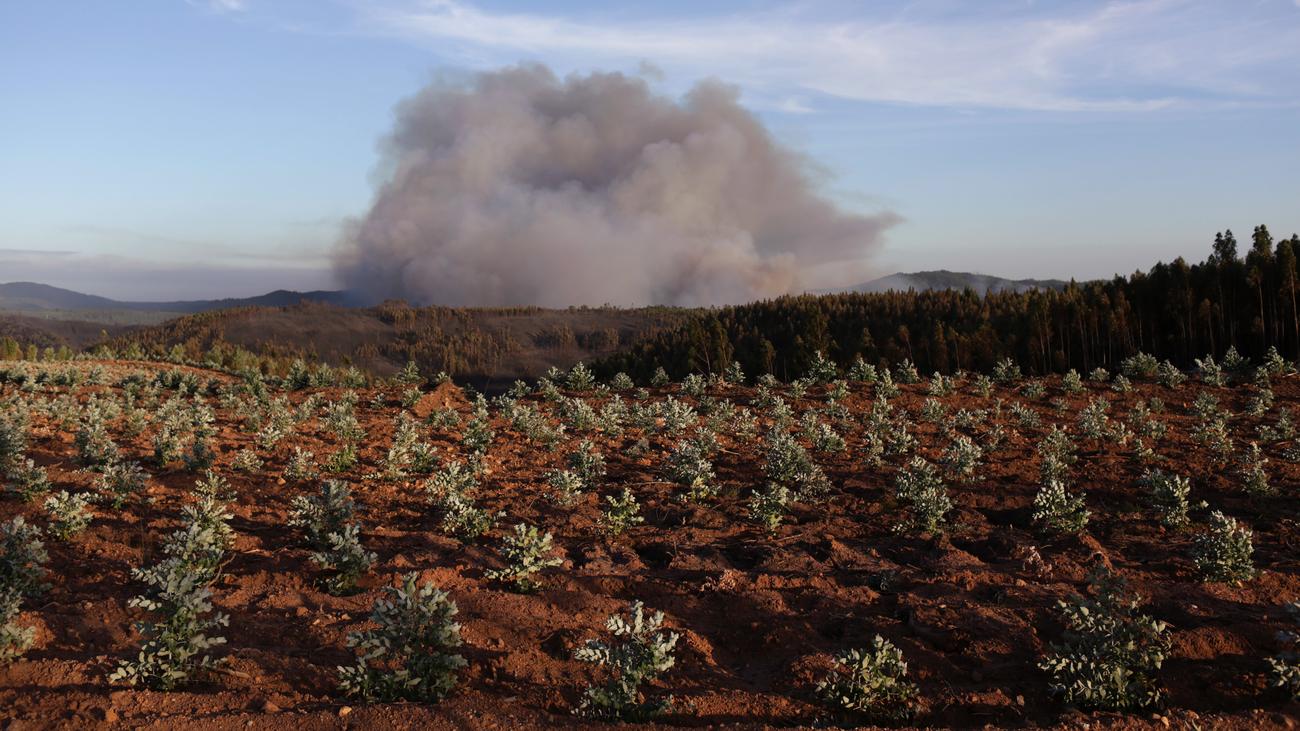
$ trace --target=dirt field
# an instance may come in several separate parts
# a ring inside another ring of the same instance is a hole
[[[127,601],[142,590],[129,571],[157,560],[160,540],[177,526],[197,473],[153,465],[152,424],[133,437],[113,423],[117,446],[151,472],[147,495],[117,511],[101,503],[89,528],[65,542],[48,538],[50,589],[26,603],[19,623],[37,628],[36,643],[24,656],[0,668],[0,717],[8,729],[104,726],[214,728],[518,728],[599,726],[571,712],[596,673],[572,654],[585,640],[603,636],[604,619],[636,598],[665,613],[668,627],[682,634],[675,665],[654,687],[678,701],[661,726],[762,728],[828,725],[832,717],[813,689],[837,652],[883,635],[903,650],[923,703],[911,723],[922,727],[1292,728],[1300,708],[1268,685],[1266,659],[1282,650],[1275,634],[1292,626],[1282,605],[1300,598],[1300,466],[1283,458],[1290,441],[1262,442],[1275,495],[1248,496],[1233,466],[1220,464],[1192,436],[1192,400],[1209,389],[1229,411],[1237,451],[1300,399],[1300,379],[1274,377],[1276,403],[1262,418],[1242,415],[1252,388],[1139,383],[1127,394],[1090,382],[1084,395],[1063,396],[1059,378],[1046,379],[1047,395],[1032,399],[1005,385],[985,399],[960,379],[938,424],[920,418],[927,384],[905,385],[891,404],[910,413],[918,453],[937,462],[948,441],[941,430],[955,412],[1005,405],[999,418],[957,430],[984,444],[993,425],[1005,428],[1004,443],[985,456],[972,482],[947,481],[954,504],[946,533],[900,534],[893,476],[908,457],[887,455],[881,468],[866,464],[863,424],[875,387],[849,383],[848,420],[834,425],[848,444],[840,453],[810,451],[833,485],[826,499],[791,504],[785,522],[770,537],[749,518],[748,495],[762,484],[769,411],[752,404],[754,388],[714,385],[708,395],[751,407],[760,422],[752,436],[720,428],[714,464],[722,495],[704,503],[686,503],[662,472],[668,451],[698,425],[674,436],[630,426],[619,436],[570,428],[558,445],[532,444],[493,408],[494,436],[475,498],[482,507],[506,512],[489,535],[467,545],[444,533],[422,485],[427,477],[382,478],[400,406],[400,387],[357,390],[356,416],[365,432],[358,464],[344,472],[360,505],[361,542],[379,558],[355,595],[334,597],[319,587],[320,573],[288,518],[292,498],[315,491],[320,481],[285,481],[281,475],[294,445],[323,458],[338,449],[338,439],[318,413],[268,451],[217,396],[205,397],[217,413],[216,469],[235,489],[232,550],[213,588],[214,605],[230,617],[221,670],[178,691],[160,692],[111,684],[107,676],[140,642]],[[1166,708],[1129,715],[1071,710],[1053,698],[1037,661],[1062,634],[1056,602],[1082,590],[1088,568],[1105,561],[1145,597],[1144,611],[1171,624],[1173,648],[1158,677],[1168,693]],[[448,592],[458,606],[467,664],[454,691],[439,704],[368,704],[339,693],[335,668],[352,660],[345,636],[363,627],[380,589],[411,570]],[[1156,465],[1192,478],[1192,499],[1236,517],[1253,529],[1257,577],[1238,586],[1201,583],[1187,551],[1210,509],[1193,508],[1190,529],[1165,528],[1149,508],[1131,448],[1080,436],[1077,415],[1096,396],[1109,400],[1111,421],[1124,421],[1139,400],[1162,399],[1167,435],[1153,443]],[[1039,481],[1037,443],[1054,422],[1068,427],[1079,450],[1072,489],[1085,491],[1092,518],[1083,534],[1047,536],[1030,521]],[[525,596],[485,577],[485,570],[500,566],[499,538],[520,521],[551,531],[564,565],[546,572],[542,590]],[[27,455],[47,468],[54,490],[91,490],[95,476],[79,466],[74,431],[34,409]],[[568,507],[548,499],[546,477],[582,439],[590,439],[607,459],[605,481]],[[407,410],[422,419],[448,405],[461,413],[461,426],[421,428],[442,462],[464,456],[459,437],[472,405],[456,388],[443,384]],[[604,497],[626,486],[637,495],[646,521],[611,539],[598,526]],[[29,403],[70,393],[80,401],[122,395],[118,386],[44,387],[22,395]],[[40,501],[0,500],[0,519],[47,523]],[[826,406],[826,387],[814,386],[798,400],[778,387],[796,414]],[[105,368],[108,385],[137,370],[149,378],[162,366],[86,362]],[[243,448],[256,449],[266,466],[251,475],[231,468]],[[1016,400],[1039,414],[1041,425],[1025,428],[1009,409]],[[294,407],[313,394],[338,400],[342,389],[288,392]],[[651,389],[650,398],[699,402],[671,387]],[[197,371],[203,382],[238,383],[226,375]],[[555,422],[552,403],[526,396]],[[598,409],[610,396],[585,393]],[[0,397],[21,393],[6,383]]]

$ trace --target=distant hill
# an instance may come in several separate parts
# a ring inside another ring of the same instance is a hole
[[[876,293],[890,291],[906,292],[910,289],[917,291],[942,290],[962,290],[969,288],[981,295],[991,292],[1023,292],[1035,289],[1063,290],[1068,283],[1062,280],[1049,280],[1027,279],[1013,280],[990,275],[944,270],[935,270],[909,273],[896,273],[850,287],[821,291],[825,294],[847,292]]]
[[[46,314],[65,312],[71,313],[70,319],[84,319],[84,312],[112,313],[138,312],[187,314],[245,306],[260,306],[275,307],[295,305],[304,302],[351,306],[367,304],[351,293],[340,291],[320,291],[300,292],[279,290],[253,297],[206,300],[155,302],[121,301],[32,282],[13,282],[0,284],[0,311]]]
[[[427,375],[441,370],[481,388],[506,388],[513,380],[538,378],[551,367],[567,368],[579,361],[592,362],[684,322],[694,310],[665,307],[625,309],[611,307],[552,309],[534,307],[486,308],[414,307],[399,301],[389,301],[373,307],[347,308],[314,302],[278,307],[239,307],[186,315],[155,326],[126,329],[109,342],[120,353],[136,346],[147,353],[162,354],[179,344],[185,347],[189,358],[199,360],[214,346],[236,346],[273,359],[301,358],[338,365],[349,364],[383,375],[394,373],[408,361],[415,361]]]

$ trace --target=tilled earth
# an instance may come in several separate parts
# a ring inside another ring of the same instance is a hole
[[[67,542],[48,539],[50,588],[26,603],[19,623],[38,628],[35,647],[0,671],[0,717],[6,728],[123,726],[209,728],[515,728],[597,726],[572,714],[582,692],[598,676],[572,652],[589,638],[602,637],[605,618],[637,599],[666,614],[666,625],[682,634],[676,665],[654,687],[678,701],[661,726],[793,727],[827,725],[832,719],[813,691],[837,652],[883,635],[903,650],[924,703],[911,723],[926,727],[1292,728],[1298,707],[1269,686],[1265,659],[1281,651],[1277,633],[1292,626],[1282,605],[1300,598],[1299,466],[1282,457],[1289,442],[1264,444],[1274,496],[1247,496],[1233,465],[1221,464],[1191,438],[1193,398],[1208,388],[1228,410],[1237,451],[1300,398],[1300,380],[1275,377],[1276,405],[1260,419],[1242,415],[1252,387],[1213,388],[1190,382],[1175,390],[1143,382],[1127,394],[1090,382],[1084,395],[1064,396],[1058,379],[1046,379],[1047,396],[1031,399],[1006,386],[980,398],[966,380],[941,401],[951,413],[1020,401],[1040,414],[1042,425],[1024,429],[1005,407],[998,421],[1008,434],[967,483],[948,482],[955,506],[944,534],[911,536],[893,530],[901,512],[892,483],[903,456],[872,468],[863,460],[863,417],[874,398],[873,385],[850,384],[844,452],[812,454],[832,481],[833,492],[819,503],[797,503],[771,537],[747,515],[750,490],[763,484],[766,411],[751,405],[761,422],[753,437],[721,431],[715,465],[723,494],[705,505],[684,503],[662,473],[668,451],[682,438],[630,427],[618,436],[570,430],[557,446],[533,445],[498,415],[476,501],[506,514],[487,537],[466,545],[443,533],[419,476],[397,481],[380,478],[401,406],[398,387],[358,389],[357,417],[366,432],[357,466],[344,473],[361,507],[362,541],[379,559],[357,594],[337,598],[319,588],[320,572],[288,520],[292,498],[318,490],[319,481],[287,482],[281,477],[292,446],[330,455],[339,443],[321,417],[309,419],[271,450],[258,450],[266,466],[252,475],[231,468],[235,452],[258,444],[233,410],[208,397],[218,416],[216,471],[232,484],[235,542],[213,591],[216,608],[230,617],[221,669],[179,691],[159,692],[111,684],[107,676],[140,642],[127,601],[142,590],[129,571],[157,560],[161,538],[177,527],[197,474],[152,465],[151,426],[132,438],[113,428],[119,447],[151,471],[147,497],[118,510],[98,504],[90,527]],[[1173,645],[1159,677],[1168,693],[1164,710],[1131,715],[1080,712],[1055,701],[1037,662],[1062,632],[1055,603],[1085,589],[1085,578],[1095,562],[1106,562],[1145,598],[1144,611],[1171,624]],[[467,665],[454,692],[439,704],[366,704],[338,692],[335,667],[352,661],[345,636],[363,627],[380,590],[413,570],[447,591],[458,606]],[[1161,399],[1167,431],[1153,464],[1192,478],[1193,528],[1164,528],[1149,507],[1130,448],[1079,438],[1077,413],[1097,396],[1111,401],[1110,419],[1123,420],[1139,400]],[[1069,427],[1079,449],[1073,487],[1086,493],[1092,520],[1079,536],[1052,537],[1035,529],[1031,505],[1039,484],[1036,445],[1053,422]],[[1187,551],[1208,509],[1221,509],[1253,528],[1257,577],[1239,586],[1201,583]],[[514,594],[484,574],[500,564],[498,538],[519,521],[551,531],[564,562],[534,595]],[[47,468],[55,489],[90,490],[95,476],[79,467],[73,432],[40,415],[33,417],[28,455]],[[604,453],[609,469],[603,484],[567,508],[547,499],[546,475],[584,438]],[[907,385],[891,403],[910,412],[919,453],[936,462],[948,442],[937,425],[919,418],[927,385]],[[646,520],[615,539],[604,536],[598,523],[604,496],[628,486],[636,494]],[[421,418],[448,406],[467,418],[472,405],[456,387],[443,384],[407,410]],[[422,428],[444,462],[462,455],[460,428]],[[43,389],[25,398],[105,398],[122,390],[109,385]],[[152,375],[171,366],[86,361],[77,368],[103,367],[110,385],[131,372]],[[40,503],[0,500],[0,518],[47,523]],[[797,399],[778,388],[797,413],[826,406],[824,387]],[[755,389],[717,385],[709,396],[750,406]],[[287,393],[295,406],[313,393],[337,400],[341,388]],[[234,377],[197,370],[200,380],[236,384]],[[649,395],[698,402],[669,386]],[[964,431],[982,443],[992,422]],[[580,394],[598,408],[609,394]]]

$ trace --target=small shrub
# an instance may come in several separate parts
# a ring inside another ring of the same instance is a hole
[[[1246,452],[1241,456],[1238,473],[1243,481],[1243,488],[1248,494],[1260,496],[1274,494],[1275,488],[1270,484],[1267,469],[1268,459],[1263,454],[1257,443],[1251,441]]]
[[[875,383],[878,379],[878,373],[875,366],[865,362],[859,354],[846,374],[849,380],[862,383]]]
[[[328,536],[341,532],[347,524],[351,522],[355,515],[355,505],[350,488],[346,482],[335,480],[328,480],[323,482],[318,493],[311,496],[300,495],[292,499],[289,525],[301,529],[308,545],[322,550],[329,545]]]
[[[336,532],[326,535],[327,546],[311,555],[312,561],[330,574],[321,582],[330,594],[343,595],[353,593],[356,589],[358,579],[372,567],[377,558],[376,554],[365,550],[360,540],[358,524],[349,523]]]
[[[640,507],[632,491],[625,487],[618,496],[610,495],[605,496],[606,507],[602,513],[601,526],[606,533],[612,536],[618,536],[631,526],[644,523],[644,519],[640,514]]]
[[[1144,352],[1140,352],[1123,360],[1121,364],[1121,373],[1129,378],[1153,379],[1160,370],[1159,361],[1153,356]]]
[[[604,720],[643,721],[668,711],[672,707],[673,697],[654,699],[645,696],[642,686],[656,679],[675,665],[673,654],[680,635],[663,629],[663,612],[647,614],[642,603],[637,601],[632,603],[626,617],[616,614],[609,617],[605,626],[615,639],[609,643],[592,639],[575,652],[575,659],[608,668],[611,676],[604,685],[589,687],[576,711],[580,715]]]
[[[1146,471],[1140,482],[1147,488],[1153,506],[1159,514],[1162,524],[1171,527],[1181,527],[1188,523],[1188,496],[1191,488],[1190,481],[1185,477],[1165,472],[1159,469]]]
[[[1209,582],[1238,583],[1252,578],[1255,573],[1252,560],[1253,548],[1251,530],[1220,511],[1215,511],[1211,514],[1209,528],[1195,537],[1192,548],[1192,558],[1203,580]]]
[[[411,573],[404,576],[401,587],[386,587],[384,597],[375,602],[370,618],[375,628],[349,634],[347,641],[358,657],[355,665],[338,668],[341,689],[345,694],[373,701],[409,700],[423,702],[437,702],[455,687],[458,670],[466,666],[465,659],[453,651],[462,645],[459,625],[453,621],[458,609],[445,592],[428,583],[417,585],[418,574]]]
[[[1074,369],[1070,369],[1062,378],[1062,389],[1064,393],[1071,395],[1077,395],[1085,391],[1082,378],[1078,371]]]
[[[1157,372],[1157,382],[1168,388],[1175,389],[1185,382],[1187,378],[1185,374],[1175,366],[1170,361],[1166,360],[1159,365]]]
[[[506,565],[503,569],[486,571],[486,575],[489,579],[511,583],[516,591],[523,593],[532,593],[541,586],[533,576],[548,568],[559,566],[563,563],[562,559],[552,554],[553,546],[551,533],[540,533],[536,527],[520,523],[514,527],[513,533],[504,538],[501,553]]]
[[[43,589],[46,573],[45,564],[49,559],[42,540],[42,531],[36,526],[27,523],[22,516],[17,516],[6,523],[0,523],[0,590],[16,592],[24,596],[34,595]]]
[[[21,462],[10,467],[4,484],[6,492],[12,492],[25,502],[29,502],[46,493],[52,488],[45,468],[36,464],[32,459],[26,459]]]
[[[220,663],[207,652],[213,648],[225,643],[225,638],[208,634],[218,628],[228,625],[228,617],[220,613],[212,614],[211,591],[193,575],[170,575],[153,596],[137,596],[128,605],[152,612],[159,617],[158,621],[137,623],[137,628],[146,638],[134,660],[123,661],[109,677],[109,682],[124,682],[130,685],[144,684],[158,690],[170,690],[186,682],[196,673],[209,670]]]
[[[82,493],[73,493],[63,490],[47,498],[44,507],[50,518],[49,532],[61,540],[67,540],[87,527],[94,515],[88,508],[90,502],[87,495]]]
[[[119,461],[105,467],[97,481],[97,488],[100,493],[108,498],[113,509],[120,509],[131,499],[143,493],[146,485],[147,475],[138,463]]]
[[[992,373],[992,378],[996,383],[1004,385],[1011,385],[1021,379],[1021,369],[1012,358],[1007,357],[995,363]]]
[[[978,446],[967,436],[958,434],[943,453],[941,463],[948,474],[957,479],[968,480],[973,477],[980,460],[983,456],[983,450]]]
[[[830,484],[824,472],[816,465],[803,447],[787,431],[775,426],[768,434],[766,452],[765,474],[768,481],[788,487],[804,500],[815,500],[825,495],[830,490]]]
[[[574,472],[587,484],[592,485],[596,484],[604,477],[606,470],[604,457],[589,440],[583,440],[574,451],[569,454],[567,460],[569,468]]]
[[[1095,597],[1075,596],[1072,600],[1057,603],[1067,629],[1062,642],[1051,646],[1052,651],[1038,666],[1050,674],[1052,691],[1069,704],[1090,709],[1130,711],[1158,705],[1163,697],[1155,676],[1170,648],[1169,628],[1166,624],[1139,612],[1140,600],[1129,594],[1126,582],[1120,577],[1102,569],[1094,572],[1089,580]]]
[[[184,508],[185,526],[168,537],[163,546],[164,559],[154,567],[133,570],[133,576],[147,585],[146,593],[133,598],[127,604],[151,612],[155,620],[136,623],[144,639],[134,659],[122,661],[109,678],[110,682],[124,682],[131,685],[143,684],[159,690],[170,690],[189,681],[194,675],[214,668],[220,661],[209,654],[210,649],[225,643],[225,639],[209,633],[228,624],[227,616],[212,612],[210,584],[216,578],[232,534],[227,523],[231,516],[211,494]]]
[[[770,534],[774,534],[785,516],[788,505],[792,498],[790,490],[783,485],[770,483],[763,489],[754,491],[749,501],[749,510],[751,518],[761,526]]]
[[[910,532],[938,532],[946,520],[946,514],[954,507],[934,465],[920,457],[916,457],[897,474],[895,482],[897,498],[906,504],[910,516],[896,526],[896,530]]]
[[[565,506],[570,506],[576,503],[585,492],[585,484],[580,476],[569,470],[552,470],[547,477],[547,481],[550,488],[549,496],[555,503]]]
[[[285,479],[291,481],[301,481],[312,480],[319,476],[313,453],[295,446],[286,465],[284,472]]]
[[[5,473],[19,463],[23,456],[27,440],[26,422],[16,418],[5,416],[0,416],[0,475]]]
[[[104,415],[98,408],[88,408],[75,435],[75,443],[81,462],[88,467],[100,467],[116,461],[118,454],[118,447],[109,434]]]
[[[894,373],[894,377],[899,383],[906,384],[915,384],[920,382],[920,375],[914,364],[909,359],[905,359],[895,366]]]
[[[19,591],[0,588],[0,664],[12,661],[27,651],[35,641],[35,628],[21,626],[16,621],[21,611],[23,596]]]
[[[706,448],[696,441],[684,441],[676,447],[670,455],[666,473],[667,477],[678,485],[685,488],[683,499],[692,502],[698,502],[715,497],[720,489],[715,482],[715,475],[712,463],[708,458]]]
[[[1300,632],[1292,630],[1279,632],[1278,639],[1286,649],[1277,655],[1268,659],[1269,668],[1273,686],[1282,690],[1292,700],[1300,699]],[[1286,607],[1296,625],[1300,625],[1300,602],[1293,602]]]
[[[1077,533],[1082,531],[1086,526],[1090,517],[1090,511],[1086,510],[1085,495],[1070,496],[1061,480],[1051,479],[1042,485],[1033,502],[1034,508],[1033,521],[1049,531],[1057,533]]]
[[[877,634],[870,648],[849,650],[838,655],[835,659],[839,666],[817,685],[817,691],[824,701],[838,710],[859,714],[878,720],[898,721],[910,717],[914,712],[919,691],[916,685],[907,680],[907,665],[900,649]]]

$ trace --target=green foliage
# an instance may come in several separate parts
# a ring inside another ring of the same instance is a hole
[[[209,586],[217,576],[231,537],[226,509],[209,494],[184,510],[185,525],[164,541],[162,561],[153,567],[133,570],[133,576],[147,585],[146,593],[131,599],[129,605],[150,612],[154,620],[136,623],[144,639],[134,658],[122,661],[108,680],[133,685],[142,684],[158,690],[170,690],[188,682],[197,674],[213,668],[220,662],[208,652],[226,641],[210,633],[228,624],[228,618],[220,613],[213,613]]]
[[[81,462],[91,468],[101,467],[116,461],[119,449],[109,433],[105,417],[99,409],[88,406],[75,436],[75,443]]]
[[[1191,487],[1190,482],[1187,478],[1157,469],[1146,471],[1141,479],[1141,483],[1148,491],[1152,505],[1159,514],[1162,524],[1174,528],[1186,525],[1188,521],[1188,497]]]
[[[27,523],[22,516],[17,516],[6,523],[0,523],[0,591],[15,592],[23,596],[33,595],[44,589],[45,565],[49,558],[42,541],[42,531],[37,527]]]
[[[907,666],[901,650],[880,635],[876,635],[870,648],[848,650],[836,656],[838,667],[816,685],[818,693],[827,704],[840,711],[845,711],[879,720],[898,721],[910,717],[914,712],[919,691],[916,685],[907,680]]]
[[[10,662],[25,653],[35,641],[35,628],[21,626],[17,621],[21,608],[23,596],[20,592],[0,587],[0,664]]]
[[[367,551],[361,543],[358,524],[349,523],[337,531],[326,535],[327,546],[311,554],[312,561],[330,574],[322,580],[323,585],[331,594],[342,595],[353,593],[356,589],[358,579],[372,567],[377,557],[375,553]]]
[[[918,370],[911,360],[905,358],[895,366],[893,375],[898,382],[904,384],[915,384],[920,382],[920,376]]]
[[[908,516],[896,526],[897,530],[907,532],[924,532],[931,533],[940,531],[953,504],[935,466],[921,457],[916,457],[897,473],[895,483],[897,498],[905,504]]]
[[[641,601],[632,602],[626,617],[616,614],[607,619],[606,628],[613,636],[613,642],[590,640],[575,652],[575,659],[607,668],[611,677],[602,685],[589,687],[576,711],[580,715],[611,721],[645,721],[672,708],[672,696],[657,699],[646,697],[642,686],[653,681],[671,668],[675,662],[673,654],[680,635],[663,629],[663,612],[646,613]]]
[[[292,499],[289,525],[301,529],[307,543],[316,548],[323,548],[329,545],[328,536],[342,531],[355,517],[355,503],[352,497],[351,490],[347,483],[339,480],[328,480],[323,482],[318,493],[311,496],[300,495]]]
[[[1270,484],[1267,469],[1268,460],[1256,442],[1250,442],[1246,452],[1241,456],[1238,473],[1242,480],[1244,490],[1251,495],[1262,496],[1270,495],[1276,493],[1276,488]]]
[[[971,439],[965,435],[957,434],[942,455],[941,463],[949,475],[956,479],[967,481],[973,477],[983,455],[983,450]]]
[[[27,429],[25,421],[10,415],[0,414],[0,474],[5,474],[22,460],[27,440]]]
[[[1278,632],[1278,640],[1285,648],[1282,652],[1268,659],[1272,686],[1282,690],[1292,700],[1300,699],[1300,632],[1293,630]],[[1300,602],[1291,602],[1286,608],[1295,624],[1300,625]]]
[[[24,653],[34,643],[35,628],[23,627],[17,621],[23,600],[44,589],[45,565],[49,558],[41,539],[40,529],[27,523],[19,516],[0,526],[0,663],[11,661]]]
[[[98,478],[96,486],[99,493],[107,498],[113,508],[120,509],[131,499],[143,493],[146,485],[147,475],[138,463],[131,461],[118,461],[106,466]]]
[[[682,499],[697,503],[717,496],[719,489],[715,481],[715,475],[712,463],[708,458],[707,447],[694,440],[688,440],[680,443],[670,454],[666,472],[668,478],[685,489]]]
[[[644,523],[644,519],[640,514],[640,506],[631,490],[625,487],[618,496],[610,495],[605,496],[606,507],[602,513],[601,520],[602,529],[611,536],[618,536],[631,526]]]
[[[993,382],[1003,385],[1011,385],[1019,381],[1022,376],[1020,367],[1012,358],[1007,357],[997,361],[993,368],[992,375]]]
[[[1192,548],[1192,558],[1203,580],[1209,582],[1237,583],[1253,578],[1255,571],[1252,560],[1253,548],[1251,530],[1234,519],[1217,510],[1210,514],[1210,526],[1195,537]]]
[[[1177,388],[1188,379],[1172,362],[1165,360],[1158,365],[1157,374],[1157,382],[1166,387],[1173,389]]]
[[[228,617],[220,613],[211,614],[210,589],[201,585],[196,575],[167,575],[165,582],[157,586],[153,595],[134,597],[128,604],[159,616],[158,621],[137,623],[137,628],[146,638],[134,660],[123,661],[109,677],[109,682],[124,682],[130,685],[143,684],[158,690],[171,690],[187,682],[197,673],[209,670],[220,663],[207,652],[225,642],[225,638],[208,634],[218,628],[228,625]]]
[[[1060,533],[1079,533],[1086,527],[1091,513],[1086,509],[1085,494],[1071,496],[1061,481],[1053,479],[1042,484],[1034,500],[1034,512],[1032,516],[1033,521],[1049,532]]]
[[[767,436],[766,452],[765,475],[769,482],[787,487],[802,499],[811,501],[821,498],[830,490],[830,484],[825,474],[790,433],[779,427],[774,427]]]
[[[820,384],[826,384],[838,377],[838,370],[834,362],[826,358],[820,350],[814,352],[812,359],[808,367],[806,376],[813,381]]]
[[[1155,676],[1171,647],[1167,624],[1139,612],[1140,600],[1129,593],[1123,578],[1100,568],[1089,577],[1094,597],[1075,596],[1071,601],[1057,603],[1067,630],[1061,643],[1052,645],[1052,652],[1040,662],[1039,667],[1050,674],[1052,691],[1069,704],[1090,709],[1129,711],[1152,707],[1161,703],[1162,694]]]
[[[48,497],[44,505],[50,520],[49,529],[50,534],[62,540],[67,540],[87,527],[94,515],[88,508],[90,501],[87,495],[82,493],[70,493],[64,489]]]
[[[762,490],[755,490],[749,501],[749,510],[751,518],[761,526],[770,534],[774,534],[785,516],[788,504],[792,501],[792,495],[789,489],[783,485],[769,482]]]
[[[31,459],[26,459],[11,466],[3,483],[5,492],[17,494],[24,502],[29,502],[46,493],[52,488],[45,468],[38,465]]]
[[[1121,372],[1129,378],[1154,379],[1160,370],[1159,361],[1153,356],[1143,351],[1124,359],[1121,363]]]
[[[547,477],[547,481],[550,488],[549,496],[555,503],[565,506],[570,506],[576,503],[584,493],[586,486],[581,477],[570,470],[552,470]]]
[[[592,485],[599,483],[606,473],[606,466],[604,457],[589,440],[583,440],[573,452],[569,453],[567,460],[568,467],[582,479],[585,484]]]
[[[315,463],[313,452],[295,446],[292,451],[284,469],[284,476],[286,480],[295,481],[302,481],[315,479],[318,474],[318,469]]]
[[[515,526],[512,533],[505,537],[500,551],[506,565],[501,569],[487,570],[486,575],[489,579],[511,583],[516,591],[523,593],[531,593],[540,588],[540,583],[533,576],[548,568],[559,566],[563,563],[562,559],[552,554],[553,549],[552,534],[542,533],[535,527],[520,523]]]
[[[403,577],[401,587],[386,587],[384,597],[375,601],[370,618],[375,628],[349,634],[347,642],[358,657],[355,665],[338,667],[340,687],[345,694],[372,701],[410,700],[420,702],[435,702],[446,696],[456,685],[458,670],[466,666],[466,660],[453,651],[461,646],[460,625],[453,621],[458,609],[446,593],[430,583],[417,584],[418,574],[412,572]]]
[[[1083,393],[1085,389],[1082,378],[1078,371],[1074,369],[1070,369],[1062,378],[1062,389],[1066,394],[1073,395],[1077,395]]]

